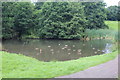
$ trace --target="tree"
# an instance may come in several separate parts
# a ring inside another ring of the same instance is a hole
[[[83,6],[82,7],[81,3],[75,3],[61,2],[57,2],[53,3],[55,2],[47,3],[46,1],[40,11],[39,28],[39,32],[38,32],[40,37],[43,38],[47,38],[64,39],[80,39],[84,34],[85,25],[86,19],[85,21]]]
[[[107,20],[116,21],[117,21],[119,17],[118,16],[118,6],[111,6],[107,8]]]
[[[120,6],[118,6],[118,11],[117,18],[119,22],[120,20]]]
[[[106,18],[106,12],[105,7],[105,3],[101,2],[91,2],[93,3],[87,2],[82,3],[84,7],[86,19],[87,20],[87,24],[86,28],[91,29],[95,29],[108,28],[105,24],[104,21]]]
[[[35,9],[40,10],[44,3],[45,2],[36,2],[35,5]]]
[[[14,29],[17,33],[17,37],[20,38],[24,35],[25,35],[28,34],[26,35],[30,34],[30,32],[34,24],[33,18],[33,14],[34,8],[32,3],[28,2],[19,2],[21,3],[16,3],[16,10],[15,23]]]
[[[11,38],[15,36],[16,34],[13,28],[14,26],[14,16],[15,12],[14,11],[15,7],[14,2],[3,2],[2,5],[2,38]]]

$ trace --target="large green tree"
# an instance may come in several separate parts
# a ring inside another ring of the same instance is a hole
[[[30,34],[31,29],[34,27],[33,13],[34,9],[33,4],[29,2],[19,2],[21,3],[17,3],[16,6],[16,11],[15,20],[15,24],[14,29],[17,33],[18,38],[21,38],[22,36]]]
[[[119,11],[118,10],[119,7],[117,6],[111,6],[107,8],[107,20],[117,21],[119,19],[118,14]]]
[[[43,38],[47,38],[64,39],[79,39],[84,35],[85,25],[86,19],[85,21],[83,6],[82,7],[81,3],[76,3],[60,2],[47,2],[45,3],[44,4],[42,8],[41,8],[39,16],[40,16],[39,23],[39,30],[38,32],[40,37]]]
[[[11,2],[3,2],[2,5],[2,37],[5,38],[11,38],[15,36],[16,34],[13,28],[14,27],[14,23],[15,19],[14,21],[15,9],[15,3]]]
[[[87,21],[87,26],[85,26],[89,29],[96,29],[107,28],[107,27],[104,22],[104,21],[106,18],[106,12],[105,7],[105,3],[101,2],[91,2],[93,3],[87,2],[83,2],[85,3],[82,3],[84,7],[86,19]]]
[[[42,7],[44,3],[45,2],[36,2],[35,5],[35,9],[40,10]]]

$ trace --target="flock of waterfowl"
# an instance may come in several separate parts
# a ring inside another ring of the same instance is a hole
[[[81,55],[82,54],[82,50],[80,49],[75,50],[77,49],[71,49],[67,46],[69,45],[63,45],[65,46],[60,49],[62,50],[66,50],[69,52],[67,53],[68,55],[72,54],[68,51],[72,51],[75,52],[76,50],[77,54]],[[91,46],[94,51],[95,49],[94,54],[96,54],[101,51],[101,52],[105,52],[102,50],[102,51],[98,49],[97,50],[94,46],[93,48],[91,44]],[[48,45],[50,46],[46,46],[50,49],[50,53],[52,54],[56,53],[54,51],[56,50],[52,49],[52,46]],[[35,48],[35,50],[39,50],[39,51],[40,52],[36,54],[40,54],[39,53],[41,54],[43,51],[40,47],[40,49],[39,48]],[[77,46],[73,45],[72,45],[73,48]],[[57,52],[59,53],[61,51],[58,50]],[[58,46],[61,46],[61,44],[58,44]],[[84,47],[86,44],[83,44]]]

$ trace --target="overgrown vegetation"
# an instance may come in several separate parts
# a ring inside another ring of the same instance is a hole
[[[3,58],[2,62],[3,64],[2,68],[3,76],[1,77],[6,78],[35,78],[33,77],[38,78],[51,78],[55,77],[69,74],[74,73],[80,71],[81,71],[90,67],[103,63],[113,59],[117,56],[117,51],[109,54],[107,54],[99,55],[87,57],[81,58],[76,60],[66,61],[47,62],[45,62],[39,61],[33,58],[28,57],[21,55],[4,52],[0,52],[1,55],[2,53],[2,60]]]

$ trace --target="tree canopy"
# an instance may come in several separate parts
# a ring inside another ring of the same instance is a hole
[[[21,38],[25,36],[34,35],[40,38],[44,38],[61,39],[79,39],[85,36],[85,33],[86,29],[100,29],[107,28],[107,27],[104,23],[104,21],[106,18],[105,4],[102,2],[87,3],[75,2],[39,2],[34,4],[29,2],[3,2],[2,5],[2,13],[3,19],[2,23],[3,25],[2,29],[3,33],[3,38]]]
[[[115,21],[119,20],[118,21],[120,20],[119,14],[119,11],[120,7],[118,6],[111,6],[107,8],[107,20]]]
[[[75,3],[61,2],[58,2],[54,3],[45,3],[41,9],[40,14],[39,27],[40,37],[45,38],[49,38],[70,39],[78,38],[78,39],[83,35],[84,27],[85,29],[85,24],[86,20],[85,20],[83,8],[81,4],[79,3]]]

